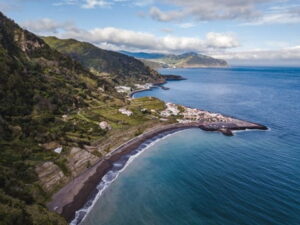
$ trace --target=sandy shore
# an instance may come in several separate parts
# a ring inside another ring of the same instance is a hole
[[[194,123],[165,125],[140,135],[117,148],[103,159],[99,161],[92,167],[88,169],[65,186],[52,196],[52,201],[47,204],[49,209],[58,213],[65,217],[67,221],[71,221],[75,216],[76,211],[83,207],[83,206],[95,190],[97,185],[105,174],[112,168],[114,162],[118,161],[122,156],[128,154],[132,151],[140,146],[143,142],[156,136],[161,133],[174,130],[179,130],[193,128],[199,128],[208,131],[219,131],[226,135],[232,135],[232,130],[258,129],[263,130],[268,129],[265,126],[258,124],[235,119],[229,123],[200,123],[196,122]]]

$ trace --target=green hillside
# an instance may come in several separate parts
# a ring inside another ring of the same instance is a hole
[[[159,110],[163,110],[165,106],[160,100],[153,98],[147,98],[128,101],[117,93],[111,83],[102,77],[88,71],[75,60],[51,48],[41,39],[32,33],[22,29],[15,23],[0,12],[0,172],[0,225],[47,225],[66,224],[65,220],[57,214],[47,211],[46,203],[54,192],[75,176],[90,166],[116,146],[141,133],[145,129],[159,123]],[[139,70],[154,76],[159,77],[157,73],[145,67],[138,61],[125,57],[119,57],[120,65],[115,61],[107,65],[108,61],[102,62],[108,72],[116,71],[120,76],[126,70],[130,74],[132,68],[139,68],[131,74],[137,75]],[[133,115],[129,117],[120,113],[119,109],[125,107],[132,111]],[[102,120],[108,123],[111,129],[102,129],[99,124]],[[99,144],[100,148],[93,147],[94,143],[103,143],[107,141],[107,145]],[[61,146],[61,154],[54,151],[56,146]],[[149,114],[150,109],[156,109],[155,115]],[[127,63],[133,67],[124,68]],[[83,161],[82,155],[86,156]],[[118,58],[119,54],[113,57]]]
[[[79,62],[83,65],[88,69],[96,74],[104,77],[113,82],[113,84],[120,85],[131,85],[136,83],[140,84],[147,83],[158,83],[165,80],[155,71],[146,66],[140,61],[132,57],[116,52],[104,50],[97,47],[89,43],[83,42],[78,41],[73,39],[59,39],[55,37],[43,37],[44,41],[48,44],[53,48],[64,54],[68,55]]]
[[[103,93],[99,93],[98,86],[114,95],[113,88],[107,82],[84,69],[80,64],[56,51],[51,49],[44,41],[28,31],[24,30],[0,13],[0,135],[0,212],[1,224],[65,224],[65,220],[43,208],[43,202],[49,197],[41,189],[37,183],[37,176],[34,170],[35,165],[44,160],[53,160],[59,163],[57,156],[52,153],[41,148],[41,144],[54,140],[59,140],[66,143],[71,142],[65,134],[69,131],[76,131],[76,127],[64,122],[60,119],[63,114],[73,113],[76,109],[89,106],[92,101],[105,96]]]

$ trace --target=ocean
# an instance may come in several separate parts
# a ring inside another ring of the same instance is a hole
[[[115,165],[115,170],[110,173],[101,184],[101,192],[90,208],[81,225],[300,225],[300,68],[270,67],[231,67],[216,69],[166,69],[159,72],[166,74],[175,74],[184,76],[188,80],[180,81],[170,81],[165,86],[171,90],[157,88],[135,94],[135,97],[154,96],[166,101],[220,113],[263,124],[269,127],[269,131],[252,131],[236,132],[234,137],[228,137],[216,132],[206,132],[199,129],[190,129],[159,137],[153,142],[145,143],[126,164],[121,171],[117,170],[119,165]]]

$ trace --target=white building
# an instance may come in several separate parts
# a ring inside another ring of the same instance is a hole
[[[176,115],[175,116],[179,115],[180,111],[181,110],[179,110],[177,105],[172,103],[166,103],[166,105],[167,109],[166,109],[159,114],[164,117],[168,117],[172,115]]]
[[[125,86],[117,86],[114,88],[118,91],[116,92],[123,93],[130,93],[132,91],[131,87]]]
[[[149,89],[154,86],[150,83],[145,83],[147,84],[135,84],[135,87],[138,89]]]

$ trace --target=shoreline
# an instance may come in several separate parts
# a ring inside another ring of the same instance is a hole
[[[139,89],[131,91],[128,95],[128,97],[133,98],[133,95],[140,92],[147,91],[151,90],[155,88],[160,88],[169,81],[166,78],[165,80],[160,82],[152,83],[152,86],[148,88]]]
[[[182,130],[194,128],[198,128],[207,131],[217,131],[229,136],[233,135],[232,131],[237,130],[255,129],[260,130],[268,130],[266,126],[237,119],[231,123],[204,123],[200,122],[186,123],[178,123],[165,125],[142,134],[132,139],[118,147],[102,159],[98,161],[95,165],[89,168],[80,175],[75,178],[52,196],[52,200],[47,205],[48,209],[58,213],[64,217],[70,223],[75,217],[76,211],[80,210],[95,192],[97,186],[108,171],[112,170],[113,163],[119,160],[123,156],[128,154],[136,149],[142,144],[148,140],[162,133],[178,130]]]

